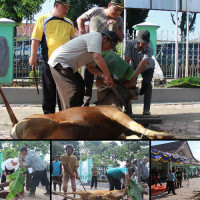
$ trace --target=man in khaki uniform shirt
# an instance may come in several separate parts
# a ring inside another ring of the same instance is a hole
[[[71,180],[72,191],[76,191],[76,178],[80,180],[80,177],[78,175],[77,169],[79,165],[78,161],[76,157],[77,156],[72,155],[72,154],[74,150],[73,145],[70,144],[66,146],[66,154],[61,155],[60,160],[61,164],[63,165],[64,171],[64,179],[63,190],[65,194],[66,194],[68,186],[68,182],[70,178]]]

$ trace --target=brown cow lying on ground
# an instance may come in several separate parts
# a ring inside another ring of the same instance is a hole
[[[82,199],[83,200],[119,200],[124,196],[126,195],[127,190],[125,189],[122,190],[118,190],[108,191],[103,190],[89,191],[81,191],[71,192],[67,192],[67,194],[74,194],[80,196],[81,198],[70,197],[70,196],[66,195],[64,196],[68,198],[69,199],[78,200]]]
[[[99,140],[108,139],[117,139],[125,130],[130,130],[137,134],[143,138],[156,139],[163,139],[174,138],[171,134],[149,130],[145,128],[141,125],[132,120],[129,116],[124,113],[120,111],[115,107],[109,106],[78,107],[70,108],[54,114],[38,114],[32,115],[19,122],[16,118],[5,97],[0,87],[0,92],[9,114],[13,124],[13,127],[11,135],[14,139],[101,139]],[[138,135],[136,138],[131,136],[127,139],[139,139]]]
[[[172,138],[172,135],[166,133],[149,130],[145,128],[141,125],[132,120],[129,116],[120,111],[116,108],[111,106],[94,106],[90,107],[76,107],[64,110],[60,112],[53,114],[37,114],[30,116],[19,122],[13,128],[11,136],[15,139],[102,139],[117,139],[122,133],[128,129],[136,133],[140,136],[144,134],[148,138],[153,139],[157,139]]]

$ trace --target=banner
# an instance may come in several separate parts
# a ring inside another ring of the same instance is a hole
[[[176,155],[166,152],[160,151],[156,149],[151,149],[151,158],[153,161],[157,161],[166,162],[170,163],[170,162],[178,164],[183,164],[188,165],[190,163],[188,158],[182,156]]]
[[[124,0],[126,1],[125,6],[126,4],[126,8],[144,9],[153,10],[161,10],[172,11],[176,11],[176,0]],[[182,12],[186,12],[188,8],[189,13],[190,12],[200,13],[200,5],[199,0],[178,0],[178,11]]]

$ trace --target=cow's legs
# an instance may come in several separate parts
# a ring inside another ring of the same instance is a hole
[[[174,137],[170,134],[162,132],[159,132],[147,129],[140,124],[131,119],[130,117],[122,112],[118,111],[116,111],[111,115],[111,112],[110,114],[112,119],[117,121],[119,123],[132,131],[137,133],[145,136],[149,138],[150,139],[157,139],[172,138]]]

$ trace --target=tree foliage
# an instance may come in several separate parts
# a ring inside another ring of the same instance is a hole
[[[75,25],[76,23],[76,21],[78,17],[88,10],[96,5],[100,7],[107,7],[107,6],[110,1],[111,0],[100,0],[102,1],[96,0],[71,0],[70,3],[70,4],[74,6],[72,7],[71,7],[68,13],[67,17],[71,19],[74,23]]]
[[[53,155],[52,159],[56,158],[55,157],[55,155],[59,155],[59,156],[65,153],[66,153],[65,148],[67,144],[72,144],[74,146],[74,150],[73,155],[75,155],[79,161],[80,157],[80,146],[78,141],[53,141],[52,144],[52,157]]]
[[[133,27],[132,29],[132,27],[137,24],[144,22],[145,20],[148,16],[149,10],[135,9],[127,9],[127,30],[129,30],[129,33],[132,34]]]
[[[178,27],[180,28],[181,34],[180,32],[181,40],[181,41],[185,41],[186,40],[187,32],[187,14],[186,12],[182,12],[181,18],[179,19],[178,17],[178,24],[179,22]],[[190,13],[189,16],[189,32],[193,32],[195,29],[194,24],[195,26],[196,14],[197,13]],[[174,19],[174,14],[171,13],[172,22],[176,25],[176,23]]]
[[[77,156],[78,160],[86,161],[89,158],[91,158],[95,164],[99,167],[107,168],[110,164],[114,167],[118,167],[122,164],[120,163],[129,159],[132,161],[135,159],[140,159],[145,157],[149,157],[149,141],[122,141],[118,142],[118,143],[114,141],[110,142],[96,141],[86,141],[82,142],[74,141],[53,141],[52,144],[52,160],[54,160],[56,154],[61,155],[65,152],[65,148],[66,144],[73,144],[75,148],[75,150],[73,154]],[[77,151],[78,148],[78,153]]]
[[[40,11],[42,7],[40,6],[46,1],[44,0],[37,0],[33,1],[25,0],[1,0],[0,3],[0,18],[6,18],[11,19],[18,23],[18,24],[22,22],[22,19],[28,20],[32,20],[34,16],[34,14],[36,14]]]
[[[50,153],[50,142],[48,141],[3,141],[2,143],[2,147],[4,155],[4,159],[7,160],[7,159],[17,157],[19,152],[20,152],[20,149],[26,145],[28,146],[30,150],[33,150],[37,152],[46,155],[44,154]]]
[[[52,160],[54,160],[56,155],[60,155],[59,156],[65,153],[65,150],[63,145],[58,141],[52,141],[52,151],[51,156],[52,154]]]
[[[8,175],[8,180],[11,181],[9,185],[9,193],[6,197],[7,200],[13,199],[14,197],[22,191],[23,185],[25,181],[25,177],[24,173],[26,172],[26,168],[18,168],[15,172],[10,175]]]
[[[10,149],[6,148],[3,152],[3,156],[5,160],[10,159],[8,158],[13,158],[18,157],[18,153],[20,153],[14,149]]]
[[[75,148],[75,150],[73,154],[77,156],[78,160],[82,160],[83,161],[89,158],[92,158],[94,163],[96,163],[98,167],[99,166],[105,166],[112,165],[116,167],[120,165],[120,162],[125,161],[128,159],[133,160],[138,158],[149,157],[149,142],[147,141],[122,141],[121,140],[120,145],[116,142],[115,141],[111,142],[93,141],[86,141],[82,142],[74,141],[53,141],[52,144],[52,158],[53,160],[56,154],[60,155],[64,153],[65,151],[64,147],[68,144],[73,144]]]

